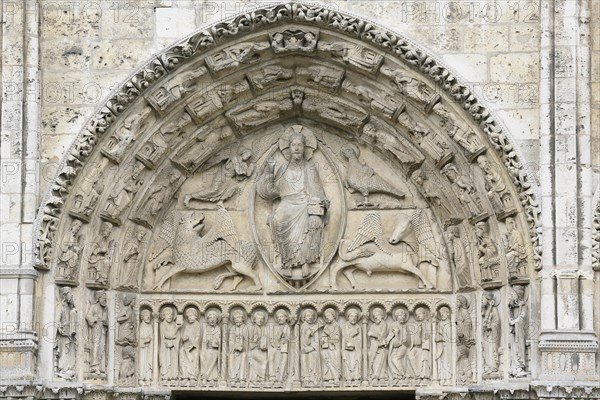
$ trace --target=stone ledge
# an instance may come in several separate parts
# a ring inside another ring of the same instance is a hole
[[[539,338],[539,343],[538,347],[543,351],[560,351],[571,350],[581,352],[597,352],[598,348],[598,340],[594,331],[587,331],[569,332],[553,331],[551,332],[542,332]]]
[[[36,278],[38,274],[36,269],[30,268],[6,268],[2,267],[4,268],[0,268],[0,279],[19,278],[23,278],[28,277],[32,279]]]

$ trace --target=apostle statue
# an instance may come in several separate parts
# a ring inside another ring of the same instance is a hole
[[[269,365],[270,380],[277,385],[281,385],[288,376],[288,360],[289,346],[291,335],[291,329],[289,325],[290,317],[288,311],[282,308],[275,311],[275,319],[276,323],[273,327],[272,334],[270,338],[270,348],[271,346]]]
[[[200,358],[201,378],[204,385],[214,386],[218,380],[219,376],[219,372],[220,349],[222,336],[219,324],[221,319],[221,315],[219,311],[215,309],[209,309],[206,313],[206,325],[202,336]]]

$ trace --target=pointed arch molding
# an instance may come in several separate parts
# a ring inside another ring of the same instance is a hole
[[[420,114],[439,122],[438,136],[448,142],[455,158],[450,163],[466,160],[467,165],[477,166],[478,145],[484,144],[487,156],[503,165],[502,174],[507,190],[513,197],[530,239],[532,263],[539,267],[541,246],[538,219],[539,212],[532,185],[517,152],[500,125],[469,89],[434,58],[401,36],[368,21],[320,6],[298,3],[284,3],[254,10],[195,33],[157,55],[134,73],[98,110],[79,135],[64,158],[56,178],[45,198],[39,212],[35,262],[36,269],[49,270],[66,216],[65,208],[75,201],[74,183],[90,179],[81,175],[89,161],[102,152],[110,162],[118,164],[121,156],[106,150],[108,146],[124,146],[121,155],[127,157],[144,134],[114,144],[115,130],[147,128],[160,119],[171,120],[170,129],[179,129],[172,110],[185,108],[192,123],[200,127],[220,113],[239,139],[248,131],[263,125],[260,120],[236,123],[235,111],[243,112],[240,107],[254,99],[289,104],[294,111],[300,102],[315,101],[311,108],[304,104],[300,107],[306,116],[312,112],[326,123],[359,137],[368,123],[396,129],[434,165],[441,167],[449,161],[437,159],[427,149],[427,138],[422,143],[411,136],[418,128],[411,119],[406,120],[406,107],[415,110],[416,120]],[[310,60],[312,71],[295,72],[291,85],[283,75],[291,64],[285,64],[292,56]],[[335,99],[347,114],[344,121],[324,116],[320,106]],[[232,76],[240,78],[234,86],[210,87],[210,82],[221,82]],[[159,170],[155,160],[138,158],[148,170]],[[281,120],[298,115],[282,106],[278,110]],[[344,77],[355,76],[368,84],[356,87]],[[182,175],[190,176],[192,163],[179,169]],[[379,95],[382,90],[396,95],[395,99]],[[299,37],[299,32],[309,32],[315,36]],[[199,94],[213,90],[212,97]],[[413,171],[408,167],[403,170],[407,176]],[[135,197],[131,202],[134,206],[141,201]],[[275,65],[281,59],[284,67]]]

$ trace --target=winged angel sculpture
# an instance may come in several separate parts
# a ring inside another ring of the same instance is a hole
[[[232,290],[236,289],[245,276],[254,282],[248,290],[260,290],[262,285],[257,273],[254,269],[256,263],[257,253],[256,247],[253,243],[242,240],[237,235],[234,223],[228,211],[221,206],[216,213],[216,218],[211,228],[206,234],[202,235],[205,225],[205,215],[200,212],[193,213],[191,219],[188,215],[175,212],[171,212],[164,222],[156,242],[155,247],[149,257],[149,261],[155,263],[154,270],[166,270],[161,277],[157,280],[154,288],[159,289],[171,278],[179,273],[199,274],[222,267],[227,268],[225,272],[216,277],[213,286],[216,291],[226,278],[233,278]]]

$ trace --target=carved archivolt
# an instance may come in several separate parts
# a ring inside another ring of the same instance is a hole
[[[529,312],[528,283],[540,260],[537,209],[531,186],[514,149],[496,122],[467,89],[433,59],[401,37],[365,21],[323,8],[293,3],[256,10],[193,35],[166,50],[135,73],[95,115],[70,150],[40,212],[36,267],[51,271],[56,282],[61,324],[57,347],[73,350],[57,356],[56,377],[106,382],[110,373],[118,384],[178,387],[314,387],[468,385],[491,379],[520,378],[529,375],[529,345],[525,329]],[[456,323],[459,336],[445,337],[444,332]],[[265,295],[284,296],[280,302],[262,302]],[[73,329],[77,316],[84,316],[85,323]],[[75,377],[74,360],[85,372]],[[107,327],[117,325],[113,341]]]

